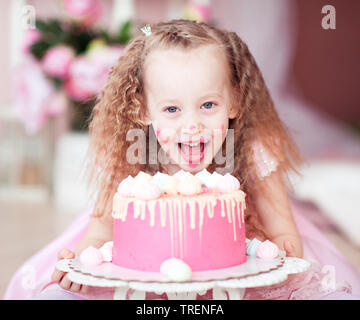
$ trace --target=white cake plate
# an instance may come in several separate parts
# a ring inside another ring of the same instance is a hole
[[[163,273],[138,271],[122,268],[111,263],[103,263],[100,265],[91,267],[82,265],[78,259],[64,259],[57,262],[56,268],[60,270],[68,273],[68,278],[73,282],[85,285],[99,287],[115,287],[114,296],[114,300],[125,300],[128,293],[128,298],[132,300],[145,300],[146,292],[154,292],[158,294],[166,293],[169,300],[196,300],[197,294],[204,295],[208,289],[213,289],[213,300],[241,300],[247,288],[268,286],[280,283],[286,280],[289,274],[293,274],[306,271],[311,263],[303,259],[289,257],[266,260],[248,256],[246,263],[233,267],[211,271],[193,272],[191,281],[185,282],[171,282]]]

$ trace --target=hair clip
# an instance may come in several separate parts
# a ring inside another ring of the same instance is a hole
[[[151,26],[148,24],[144,26],[140,29],[146,36],[150,36],[152,32],[151,30]]]

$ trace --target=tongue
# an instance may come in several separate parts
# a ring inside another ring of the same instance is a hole
[[[201,158],[203,153],[201,149],[201,144],[192,147],[186,144],[181,144],[181,153],[183,157],[186,161],[191,163],[194,162],[199,162]]]

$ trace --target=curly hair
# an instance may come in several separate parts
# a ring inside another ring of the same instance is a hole
[[[252,145],[255,140],[261,142],[278,162],[278,169],[285,180],[290,169],[297,172],[296,168],[302,161],[297,149],[286,128],[279,118],[265,82],[254,58],[246,45],[237,34],[203,23],[180,19],[151,25],[152,32],[150,36],[140,34],[131,41],[110,71],[107,82],[99,95],[90,120],[89,131],[90,140],[89,147],[89,184],[95,183],[97,193],[93,215],[99,217],[108,216],[112,210],[112,199],[121,180],[130,175],[134,176],[140,171],[154,173],[161,166],[140,163],[131,164],[126,161],[126,152],[131,143],[127,139],[127,132],[131,129],[142,129],[148,138],[152,130],[145,122],[147,111],[143,79],[143,65],[148,54],[155,48],[165,48],[176,47],[189,49],[211,44],[218,45],[224,52],[229,66],[233,100],[238,111],[236,118],[229,120],[229,129],[234,129],[234,168],[232,174],[239,179],[243,190],[247,195],[247,208],[245,214],[247,226],[247,236],[264,233],[257,217],[252,195],[261,187],[260,181],[256,174]],[[216,169],[214,163],[207,168],[211,173]],[[148,144],[146,144],[146,154],[148,154]]]

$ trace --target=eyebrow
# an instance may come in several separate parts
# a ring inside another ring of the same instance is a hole
[[[198,99],[200,100],[204,100],[208,98],[214,97],[219,98],[223,98],[223,95],[221,93],[213,92],[215,93],[210,93],[203,96]]]
[[[215,97],[219,99],[223,98],[223,95],[219,93],[215,92],[214,93],[210,93],[200,97],[200,98],[197,100],[202,101],[209,98]],[[157,103],[158,107],[159,106],[166,104],[179,104],[179,100],[173,99],[164,99]]]

